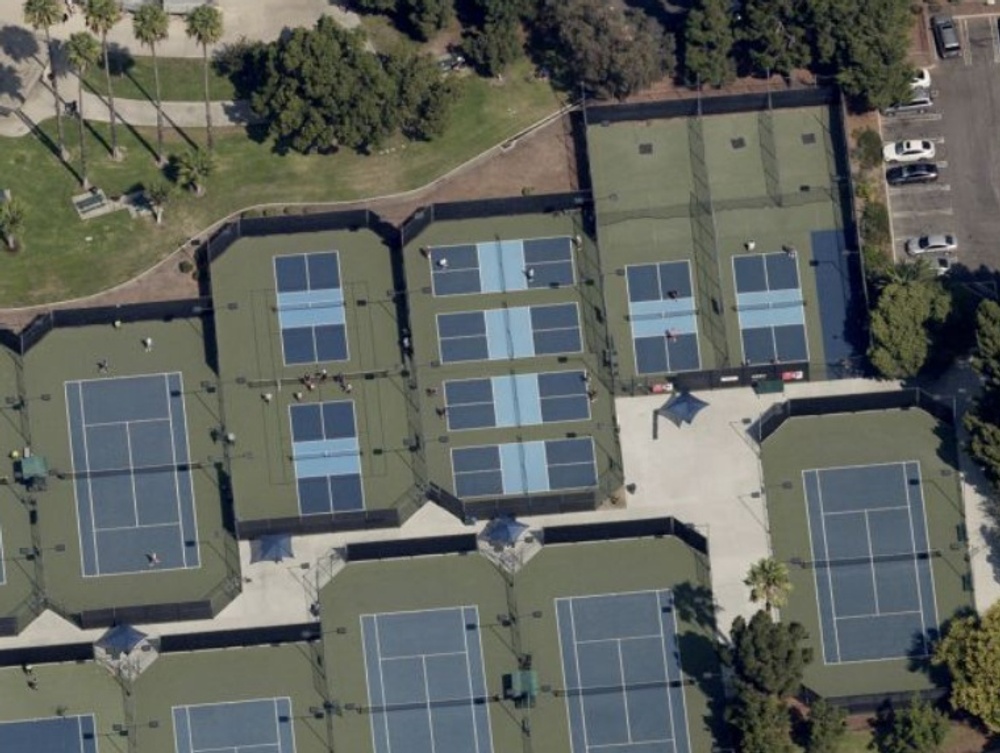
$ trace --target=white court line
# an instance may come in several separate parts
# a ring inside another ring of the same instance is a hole
[[[910,461],[888,461],[879,463],[868,463],[834,466],[825,466],[821,468],[808,469],[818,473],[843,470],[864,469],[881,467],[904,466]]]
[[[172,528],[177,525],[173,523],[159,523],[155,524],[144,524],[132,526],[116,526],[94,529],[100,532],[129,531],[138,529],[159,528]]]
[[[480,749],[479,742],[479,725],[477,724],[475,699],[476,693],[472,679],[470,651],[468,636],[469,630],[465,629],[464,625],[465,621],[465,607],[460,612],[460,617],[463,624],[459,626],[462,631],[465,648],[465,661],[468,681],[469,695],[469,706],[475,744],[475,753],[479,753]],[[477,629],[477,638],[479,622],[477,613],[476,621]]]
[[[147,423],[164,422],[169,419],[166,417],[159,417],[157,418],[131,419],[123,421],[95,422],[90,422],[87,424],[87,428],[93,427],[114,426],[119,426],[132,424]]]
[[[130,432],[128,422],[125,426],[126,443],[128,458],[130,484],[132,492],[132,498],[135,527],[139,526],[138,505],[137,492],[135,482],[135,474],[133,470],[135,466],[132,453]]]
[[[569,608],[571,633],[573,644],[573,653],[578,683],[581,690],[583,687],[583,680],[580,666],[575,619],[574,600],[569,598]],[[583,702],[584,696],[581,692],[578,696],[578,701],[581,725],[581,729],[584,743],[584,751],[578,753],[586,753],[590,748],[587,729],[585,708]]]
[[[379,614],[372,617],[376,641],[376,653],[380,684],[381,695],[379,706],[384,708],[387,704],[385,695],[386,691],[386,685],[384,677],[380,632],[379,625]],[[389,728],[389,715],[386,711],[382,713],[385,730],[386,753],[392,753],[391,740]]]
[[[605,643],[611,641],[623,642],[635,640],[648,640],[651,638],[658,638],[662,636],[655,633],[648,634],[638,635],[618,638],[585,639],[577,641],[578,645],[601,643]]]
[[[384,686],[383,689],[383,697],[381,703],[376,703],[372,691],[371,679],[368,670],[368,650],[367,641],[365,633],[365,617],[373,618],[373,615],[359,615],[359,622],[362,647],[362,662],[365,678],[365,685],[367,692],[370,706],[384,706]],[[382,753],[378,741],[375,722],[369,724],[371,732],[372,740],[372,748],[374,753]],[[376,662],[381,666],[380,659],[376,656]],[[388,729],[386,725],[386,736],[388,736]],[[376,654],[378,656],[378,650],[376,646]]]
[[[831,511],[825,511],[824,514],[826,517],[830,517],[842,515],[855,515],[861,512],[867,513],[870,512],[880,512],[904,509],[907,509],[907,505],[896,505],[894,506],[883,506],[872,508],[865,508],[857,510]]]
[[[197,526],[197,510],[191,471],[186,471],[187,477],[183,479],[177,461],[177,449],[174,428],[174,414],[169,387],[169,375],[165,375],[164,379],[167,392],[167,405],[170,435],[170,443],[175,471],[175,494],[178,513],[178,530],[181,547],[181,558],[185,567],[189,567],[186,542],[189,538],[185,529],[180,490],[181,483],[186,480],[190,492],[192,521],[195,528],[189,539],[195,542],[194,552],[198,558],[198,566],[200,567],[200,554],[197,547],[200,542]],[[187,459],[186,465],[190,468],[192,459],[191,455],[186,414],[186,406],[184,401],[183,374],[179,372],[173,372],[177,375],[180,395],[181,411],[184,422],[184,437]]]
[[[429,733],[432,753],[436,753],[436,741],[434,733],[433,715],[430,698],[429,686],[426,659],[422,657],[421,662],[421,666],[423,677],[423,683],[425,690],[425,699]]]
[[[660,604],[660,592],[657,592],[656,603],[658,611],[657,620],[659,627],[659,635],[663,665],[664,675],[667,685],[666,689],[668,714],[670,721],[672,737],[670,739],[673,751],[677,751],[677,738],[678,730],[670,696],[671,692],[670,683],[669,659],[667,653],[667,642],[663,627],[662,608]],[[679,681],[683,682],[683,669],[681,664],[679,647],[675,645],[670,648],[675,649],[678,660],[677,668]],[[676,642],[676,614],[671,593],[670,600],[671,614],[674,627],[674,636]],[[687,729],[686,712],[687,714],[686,701],[682,683],[679,689],[685,716],[685,729]],[[688,738],[688,751],[691,751],[690,742]]]
[[[87,475],[86,481],[88,492],[88,507],[91,519],[94,556],[95,575],[101,575],[100,559],[97,535],[96,517],[94,512],[95,501],[92,483],[92,476]],[[89,472],[90,468],[89,455],[89,447],[87,439],[87,426],[84,401],[83,388],[81,383],[78,388],[80,415],[81,432],[84,448],[85,462]]]
[[[868,514],[867,510],[863,511],[867,542],[869,550],[869,565],[871,572],[873,591],[873,596],[876,615],[880,613],[879,603],[877,589],[877,580],[875,568],[874,553]]]
[[[382,657],[383,662],[402,660],[422,659],[428,657],[435,658],[433,657],[456,656],[462,655],[462,651],[456,651],[452,652],[440,652],[421,654],[398,656]]]
[[[913,614],[919,614],[919,610],[901,610],[903,611],[886,612],[858,615],[851,615],[836,617],[835,619],[842,621],[862,619],[868,619],[882,617],[886,617],[901,616]]]
[[[603,744],[593,745],[588,747],[589,750],[599,750],[603,749],[625,747],[634,743],[609,743],[607,744]],[[676,741],[672,738],[666,738],[668,739],[643,740],[643,745],[664,744],[672,744]]]
[[[625,672],[620,640],[615,639],[615,646],[618,657],[619,668],[621,681],[621,690],[624,714],[625,714],[627,740],[630,744],[632,742],[631,725],[628,702],[628,687],[626,681]]]
[[[915,530],[911,505],[910,488],[904,466],[904,479],[909,510],[908,514],[911,542],[914,555],[913,562],[921,623],[925,646],[926,647],[928,628],[924,616],[924,608],[919,563],[915,538]],[[920,478],[921,502],[923,485],[922,473],[918,462],[916,462],[918,473]],[[926,516],[925,518],[925,533],[929,548],[929,530],[926,526]],[[933,570],[928,559],[928,567],[933,585]],[[935,602],[935,617],[936,615],[936,600]]]
[[[816,487],[819,505],[821,530],[825,549],[828,559],[830,553],[825,522],[825,516],[822,492],[822,482],[818,472],[814,472],[816,480]],[[834,618],[834,637],[837,650],[837,661],[841,661],[842,652],[839,640],[839,632],[836,619],[837,611],[832,579],[832,573],[828,572],[827,577],[828,589],[831,602],[831,611]]]

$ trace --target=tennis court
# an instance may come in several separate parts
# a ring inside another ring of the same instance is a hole
[[[65,387],[74,485],[84,577],[199,567],[199,558],[190,457],[181,373],[174,372],[138,376],[66,382]]]
[[[558,630],[573,753],[612,750],[628,753],[687,753],[690,749],[676,623],[671,592],[666,590],[582,596],[556,599]]]
[[[97,753],[98,749],[95,731],[95,719],[93,715],[74,715],[5,722],[0,722],[0,750],[4,753]]]
[[[876,660],[929,654],[929,641],[937,629],[938,621],[931,564],[934,553],[930,550],[919,462],[911,461],[885,464],[808,470],[803,472],[813,562],[819,606],[824,659],[827,664]]]
[[[461,498],[550,492],[561,490],[590,488],[596,486],[597,478],[593,440],[589,437],[567,439],[517,442],[451,449],[455,494]]]
[[[176,753],[296,753],[292,723],[291,702],[289,698],[268,698],[233,702],[195,705],[174,706],[172,710]]]
[[[478,609],[474,605],[451,608],[361,615],[361,625],[372,732],[375,753],[491,753],[492,744]]]
[[[633,343],[636,370],[637,374],[668,373],[698,370],[700,366],[697,318],[690,264],[687,260],[652,264],[634,264],[626,267],[629,318]]]
[[[297,483],[299,511],[302,516],[364,510],[364,497],[361,470],[361,455],[353,400],[339,400],[314,404],[289,406],[293,447],[292,456]]]
[[[547,355],[558,355],[582,352],[582,343],[578,306],[574,303],[518,307],[438,314],[437,324],[441,363],[513,359]]]
[[[285,365],[293,365],[348,360],[349,356],[346,328],[346,318],[338,252],[332,251],[274,256],[275,287],[284,361]]]
[[[808,360],[808,352],[803,295],[797,263],[797,252],[786,250],[764,254],[748,254],[732,257],[744,362],[750,364],[803,361]]]
[[[585,371],[569,371],[508,375],[477,379],[449,380],[444,382],[444,391],[449,430],[527,426],[555,422],[589,420],[591,415],[588,391],[588,377]]]
[[[572,286],[575,281],[572,240],[568,236],[519,240],[497,240],[481,243],[431,247],[427,254],[432,270],[432,287],[435,296],[444,296],[486,293],[506,293],[542,288]]]

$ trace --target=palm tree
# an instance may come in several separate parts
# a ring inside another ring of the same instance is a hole
[[[169,23],[167,13],[157,3],[147,3],[142,5],[133,17],[133,30],[135,38],[141,43],[150,48],[154,71],[154,83],[157,118],[157,164],[162,165],[165,159],[163,145],[163,125],[162,104],[156,47],[157,43],[164,41],[168,38]]]
[[[205,190],[203,183],[204,179],[210,175],[215,167],[215,158],[211,151],[199,147],[186,152],[177,159],[177,174],[179,183],[192,189],[198,197],[203,195]]]
[[[171,185],[161,180],[157,180],[144,190],[148,200],[154,213],[156,224],[162,224],[164,209],[170,198],[172,193]]]
[[[87,69],[96,64],[100,58],[100,47],[98,42],[89,32],[78,32],[71,35],[67,43],[67,49],[69,61],[78,78],[78,98],[76,111],[79,127],[80,155],[81,165],[81,183],[84,190],[88,190],[90,186],[86,165],[85,146],[83,84]]]
[[[119,0],[87,0],[84,10],[85,21],[89,30],[100,37],[106,78],[110,119],[110,128],[112,151],[112,158],[116,160],[121,158],[117,140],[116,118],[107,40],[107,34],[121,18],[122,12]]]
[[[51,26],[57,23],[62,19],[63,9],[63,3],[58,0],[25,0],[23,7],[23,14],[26,22],[36,30],[43,29],[45,33],[46,44],[48,51],[51,74],[52,91],[54,96],[60,158],[65,162],[68,158],[65,142],[62,115],[63,108],[58,89],[58,72],[56,68],[56,58],[51,36]]]
[[[14,251],[18,250],[19,244],[16,236],[21,232],[26,214],[25,204],[19,199],[14,197],[0,202],[0,231],[9,250]]]
[[[204,70],[204,85],[207,137],[207,145],[210,150],[214,148],[210,103],[208,46],[217,43],[221,38],[223,31],[223,21],[221,12],[215,6],[201,5],[190,12],[186,18],[186,33],[188,37],[194,39],[202,46]]]
[[[769,612],[775,608],[779,608],[785,604],[792,588],[787,565],[771,557],[759,560],[752,565],[744,582],[751,590],[750,600],[754,603],[763,602],[765,610]]]

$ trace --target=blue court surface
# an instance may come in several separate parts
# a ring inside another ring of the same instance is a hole
[[[571,239],[567,237],[556,237],[520,240],[497,240],[480,243],[430,248],[428,256],[432,269],[433,295],[440,296],[486,293],[505,293],[541,288],[572,286],[575,281]]]
[[[574,597],[556,599],[556,606],[565,691],[573,753],[612,751],[623,753],[687,753],[691,750],[688,729],[675,616],[671,591],[663,590]]]
[[[173,718],[176,753],[296,753],[291,704],[289,698],[268,698],[254,700],[173,707]]]
[[[18,721],[0,722],[0,750],[4,753],[97,753],[98,749],[95,730],[95,719],[93,715],[81,715],[79,716],[62,716]]]
[[[492,753],[492,744],[478,611],[474,606],[362,615],[361,622],[372,731],[375,753]]]
[[[633,342],[636,372],[640,374],[669,373],[698,370],[700,362],[696,309],[689,261],[633,265],[626,267],[630,323]]]
[[[775,253],[742,255],[733,257],[738,316],[743,348],[744,363],[753,364],[806,361],[809,355],[805,324],[804,303],[797,263],[797,255],[780,251]]]
[[[876,465],[812,470],[803,472],[825,664],[875,660],[929,654],[929,640],[936,634],[938,623],[931,562],[934,555],[929,546],[919,462],[902,462]]]
[[[443,363],[524,358],[534,356],[578,353],[582,351],[582,342],[577,304],[563,304],[505,308],[442,314],[436,316],[441,359]]]
[[[586,420],[590,419],[590,402],[586,375],[583,370],[498,376],[480,379],[450,380],[443,383],[449,430],[525,426],[556,422]]]
[[[65,383],[70,442],[83,571],[85,577],[199,567],[199,559],[194,496],[181,373],[159,374],[69,382]]]
[[[297,483],[299,508],[302,515],[324,514],[364,510],[364,497],[361,470],[361,452],[357,434],[354,400],[340,400],[322,403],[290,406],[290,415],[293,449],[292,456]]]
[[[537,493],[571,489],[596,487],[597,479],[593,441],[590,437],[568,439],[518,442],[452,449],[455,494],[460,498]]]
[[[349,359],[344,299],[337,251],[277,256],[274,260],[278,312],[285,365],[309,364],[333,361],[345,361]]]

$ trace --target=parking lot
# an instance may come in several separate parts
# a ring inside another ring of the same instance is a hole
[[[888,142],[906,139],[927,139],[935,142],[940,176],[937,183],[887,188],[896,255],[899,260],[904,256],[903,246],[907,238],[930,233],[956,233],[959,246],[957,262],[972,271],[1000,269],[1000,249],[995,242],[1000,236],[1000,144],[997,134],[1000,114],[1000,14],[955,17],[963,49],[962,57],[940,60],[932,53],[925,65],[930,68],[934,106],[928,113],[882,117],[883,140]],[[933,50],[933,41],[928,28],[929,47]]]

